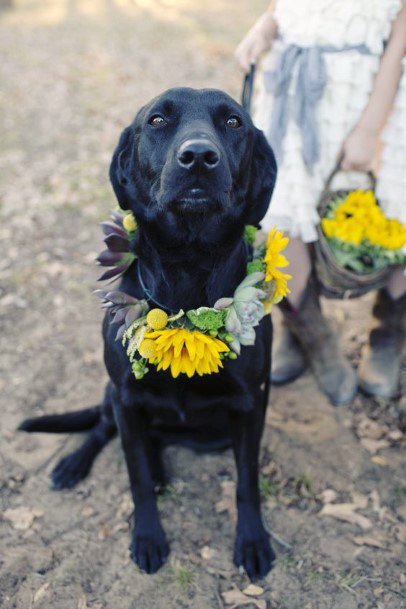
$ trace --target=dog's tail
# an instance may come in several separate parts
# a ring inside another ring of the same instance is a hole
[[[101,406],[99,405],[82,410],[61,414],[47,415],[26,419],[19,425],[18,430],[29,432],[64,433],[85,431],[92,429],[99,421],[101,414]]]

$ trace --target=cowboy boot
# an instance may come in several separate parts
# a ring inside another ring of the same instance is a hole
[[[307,369],[307,364],[305,356],[301,347],[296,338],[290,331],[285,320],[283,320],[276,338],[276,342],[273,349],[271,381],[274,385],[282,385],[291,382],[300,376]]]
[[[386,398],[396,397],[399,393],[399,385],[402,354],[406,343],[406,295],[393,300],[384,288],[378,292],[372,314],[373,318],[368,343],[362,348],[361,361],[359,367],[359,379],[360,387],[368,394]]]
[[[349,403],[357,393],[357,378],[355,372],[342,352],[336,335],[322,313],[318,293],[314,279],[310,278],[301,302],[299,308],[295,310],[285,299],[281,307],[288,327],[301,346],[310,365],[321,390],[326,394],[333,405],[339,405]]]

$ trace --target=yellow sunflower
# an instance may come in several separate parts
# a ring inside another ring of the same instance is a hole
[[[265,276],[265,281],[275,281],[275,289],[273,297],[273,302],[278,302],[290,292],[289,288],[287,286],[287,281],[291,279],[291,275],[282,272],[276,267],[285,267],[289,265],[288,260],[280,252],[285,249],[289,241],[289,239],[283,235],[282,231],[277,231],[275,227],[269,231],[266,252],[264,259],[266,265]]]
[[[149,363],[157,365],[157,370],[166,370],[170,367],[171,374],[175,379],[180,373],[184,373],[191,378],[195,373],[199,375],[217,373],[223,366],[220,356],[221,353],[229,352],[229,347],[219,339],[206,335],[201,332],[178,328],[153,331],[146,333],[139,349],[140,353],[148,359]]]

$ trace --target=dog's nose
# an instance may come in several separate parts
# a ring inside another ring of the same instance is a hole
[[[190,170],[197,168],[203,168],[207,170],[212,170],[220,163],[220,151],[209,139],[191,139],[184,142],[180,147],[177,154],[177,160],[180,166],[185,169]]]

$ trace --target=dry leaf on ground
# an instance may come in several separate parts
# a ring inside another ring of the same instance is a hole
[[[358,423],[356,431],[358,436],[361,438],[368,438],[377,440],[384,437],[388,432],[388,427],[377,422],[365,416],[366,417],[362,417]]]
[[[326,489],[320,493],[320,497],[321,501],[325,504],[333,503],[337,498],[337,496],[338,496],[336,491],[332,489]]]
[[[222,492],[222,499],[216,503],[215,507],[217,513],[221,513],[225,511],[229,512],[230,519],[233,524],[237,521],[236,501],[235,497],[236,491],[235,486],[235,482],[230,480],[226,480],[221,482]]]
[[[358,505],[354,503],[344,503],[342,504],[325,504],[319,514],[321,516],[329,516],[356,525],[365,530],[372,528],[372,523],[369,519],[358,513],[354,510],[358,509]]]
[[[245,605],[249,604],[253,604],[259,609],[266,609],[266,601],[263,599],[255,599],[254,597],[245,595],[245,594],[236,588],[235,589],[225,592],[221,594],[225,603],[231,609]]]
[[[33,600],[33,604],[37,603],[38,602],[46,595],[48,590],[50,586],[50,582],[46,582],[34,593]]]
[[[261,587],[257,585],[251,584],[249,584],[243,591],[244,594],[248,596],[260,596],[264,593],[264,589]]]
[[[20,506],[16,508],[12,508],[5,510],[3,515],[5,519],[9,520],[14,528],[18,530],[28,530],[32,525],[35,519],[43,516],[43,510],[36,508],[31,508],[24,506]]]
[[[359,535],[361,536],[356,536],[353,538],[353,542],[357,545],[364,546],[362,545],[378,548],[384,549],[387,547],[386,546],[383,540],[377,537],[370,535],[372,536],[366,535]]]
[[[200,553],[201,557],[205,560],[209,560],[212,556],[212,551],[210,547],[206,545],[201,548]]]
[[[369,452],[373,454],[382,449],[388,448],[391,444],[385,439],[374,439],[368,438],[364,437],[366,438],[361,438],[360,442],[363,447]]]

